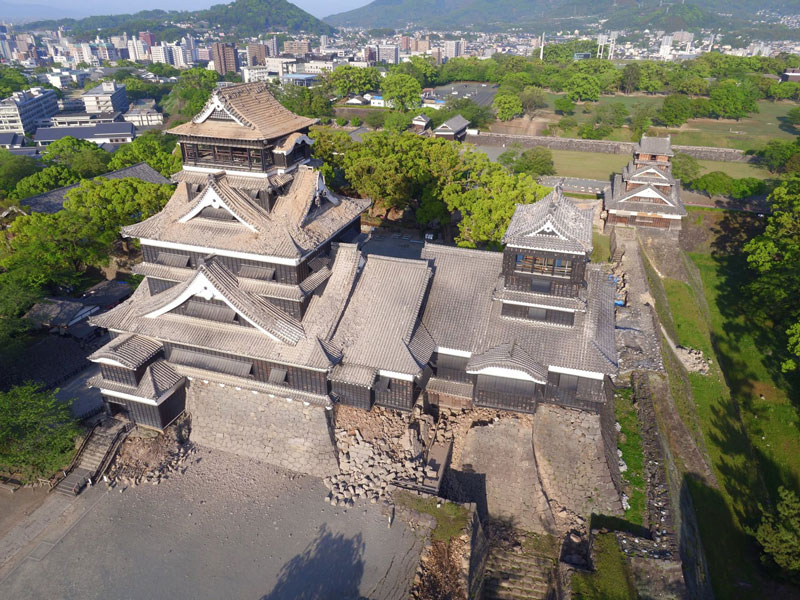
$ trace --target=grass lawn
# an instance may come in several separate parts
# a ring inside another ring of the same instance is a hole
[[[699,160],[698,162],[701,168],[701,175],[709,172],[720,171],[725,173],[734,178],[752,177],[760,179],[766,179],[774,176],[767,169],[755,164],[704,160]]]
[[[593,249],[591,257],[591,262],[595,263],[610,262],[610,235],[606,235],[595,231],[593,234]]]
[[[644,459],[638,417],[632,402],[632,390],[629,388],[620,390],[615,399],[615,416],[621,427],[618,437],[618,446],[622,453],[622,458],[628,468],[622,475],[624,482],[628,485],[629,507],[625,512],[625,518],[628,522],[638,525],[643,525],[644,513],[646,506],[645,484],[644,477]]]
[[[786,115],[797,103],[790,101],[773,102],[768,100],[758,101],[759,112],[741,120],[694,119],[679,128],[653,127],[654,135],[671,135],[674,144],[683,145],[735,148],[744,150],[763,147],[771,139],[792,139],[799,133],[782,122]],[[635,104],[649,104],[659,107],[663,101],[664,96],[630,95],[618,94],[614,96],[602,96],[597,104],[623,103],[630,112]],[[562,116],[555,113],[553,103],[560,95],[547,92],[546,96],[549,106],[536,115],[553,122],[559,121]],[[618,141],[631,141],[630,132],[626,127],[615,130],[607,139]],[[580,124],[586,121],[591,115],[583,112],[586,105],[593,109],[596,103],[578,104],[574,116]],[[558,132],[563,137],[575,137],[577,131]]]
[[[447,541],[460,534],[467,524],[468,518],[467,509],[460,505],[435,498],[424,498],[408,492],[396,492],[393,496],[396,503],[414,511],[431,515],[435,518],[437,524],[431,535],[433,541]],[[441,502],[441,506],[437,508],[437,502]]]
[[[593,551],[596,572],[590,573],[575,573],[572,578],[572,599],[577,600],[635,600],[637,596],[632,577],[625,558],[618,546],[614,533],[609,533],[595,536]]]
[[[552,150],[553,160],[557,175],[567,177],[578,177],[608,181],[612,173],[619,172],[632,158],[627,154],[615,154],[593,153],[574,151]]]
[[[693,252],[688,254],[692,285],[668,278],[651,282],[659,315],[670,335],[679,343],[701,349],[712,361],[710,375],[689,374],[675,361],[665,361],[673,395],[679,408],[687,401],[693,401],[705,443],[720,489],[713,489],[690,477],[686,479],[695,507],[715,592],[718,598],[760,598],[770,596],[765,590],[774,585],[760,565],[758,546],[746,531],[757,526],[761,517],[760,505],[767,506],[774,502],[779,484],[800,489],[800,455],[797,451],[800,419],[789,398],[792,383],[781,374],[770,349],[774,340],[769,331],[751,319],[741,291],[747,280],[748,273],[744,258],[738,251],[745,236],[746,226],[733,222],[726,253],[710,251],[722,237],[698,239]],[[726,211],[692,211],[690,229],[718,233],[725,230]],[[783,588],[781,597],[795,597],[792,592]],[[648,272],[649,279],[658,279],[654,272]],[[691,418],[687,424],[695,432]]]

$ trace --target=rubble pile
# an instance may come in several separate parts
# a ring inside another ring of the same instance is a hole
[[[325,486],[330,490],[326,500],[334,506],[353,506],[357,500],[362,499],[375,503],[384,498],[396,487],[395,483],[421,484],[426,476],[435,476],[435,472],[427,474],[424,465],[424,449],[413,428],[408,428],[401,438],[406,440],[402,443],[409,448],[400,452],[387,441],[375,440],[371,443],[365,440],[358,429],[351,431],[337,429],[335,434],[339,455],[340,473],[324,479]]]
[[[172,472],[186,472],[188,458],[196,452],[195,448],[179,434],[177,428],[171,427],[162,434],[145,430],[137,430],[130,434],[120,450],[107,476],[111,485],[133,486],[146,483],[156,485],[168,478]]]
[[[706,360],[702,351],[697,349],[689,348],[678,345],[675,348],[675,353],[676,355],[684,366],[689,372],[696,372],[705,375],[709,373],[709,361]]]

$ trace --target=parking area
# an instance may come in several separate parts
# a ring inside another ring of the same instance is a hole
[[[327,492],[319,479],[292,474],[257,462],[216,451],[200,449],[184,474],[174,474],[159,485],[144,484],[121,491],[117,488],[102,492],[93,507],[60,538],[41,542],[0,584],[0,596],[19,600],[49,598],[187,598],[276,600],[287,599],[353,599],[398,600],[407,598],[424,541],[421,533],[414,532],[400,517],[390,522],[392,512],[382,504],[361,503],[352,508],[332,507],[323,500]]]

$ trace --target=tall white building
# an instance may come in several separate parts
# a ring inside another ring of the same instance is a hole
[[[444,49],[443,54],[444,58],[450,59],[458,57],[463,55],[463,40],[448,40],[444,42]]]
[[[151,61],[154,63],[161,63],[170,65],[174,65],[174,47],[167,45],[162,42],[162,44],[154,46],[150,48]]]
[[[53,90],[36,87],[26,91],[14,92],[10,97],[0,101],[0,132],[13,132],[22,134],[34,131],[38,122],[50,118],[58,112],[57,96]]]
[[[148,45],[138,39],[130,39],[127,44],[130,60],[135,61],[148,60],[150,56]]]
[[[376,58],[377,62],[384,62],[387,64],[399,64],[399,47],[396,45],[379,45],[377,49],[377,56]]]
[[[121,85],[112,81],[103,83],[82,94],[86,112],[92,113],[124,112],[128,107],[128,103],[125,85]]]

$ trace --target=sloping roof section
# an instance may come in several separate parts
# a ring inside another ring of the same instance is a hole
[[[541,384],[547,383],[547,368],[533,359],[529,354],[519,347],[512,341],[494,347],[479,355],[473,355],[468,362],[466,368],[467,373],[477,374],[488,369],[494,368],[511,370],[523,373]]]
[[[424,331],[413,343],[415,328],[431,275],[431,270],[425,261],[392,258],[369,254],[333,339],[334,343],[342,349],[343,364],[374,368],[414,376],[419,374],[432,353],[432,343],[424,341]]]
[[[218,173],[207,175],[207,186],[200,194],[192,207],[179,221],[184,223],[197,216],[201,216],[204,208],[223,209],[230,213],[232,217],[253,231],[258,232],[267,227],[270,219],[268,212],[236,189],[229,185],[225,177]]]
[[[241,220],[221,220],[205,218],[194,218],[208,201],[204,194],[192,195],[186,183],[179,184],[173,196],[161,212],[137,224],[123,227],[123,236],[183,244],[205,249],[210,253],[215,249],[286,258],[299,258],[316,249],[354,221],[370,204],[370,199],[355,199],[336,195],[329,191],[317,169],[302,165],[295,173],[292,184],[286,192],[278,197],[272,212],[268,212],[246,193],[232,185],[227,175],[217,173],[213,177],[215,191],[232,211],[241,216]],[[242,220],[248,223],[249,227],[242,226]]]
[[[503,239],[504,244],[515,247],[557,252],[565,252],[575,254],[583,254],[592,252],[592,209],[580,209],[572,202],[564,196],[559,187],[542,199],[531,204],[518,204]]]
[[[240,288],[237,278],[223,264],[212,257],[200,265],[194,278],[175,286],[156,296],[152,305],[139,306],[142,316],[149,318],[155,318],[173,310],[196,295],[206,300],[221,300],[248,322],[261,331],[286,344],[294,345],[304,337],[304,330],[298,321],[267,301],[256,295],[245,291]]]
[[[184,377],[176,372],[170,364],[163,360],[157,360],[146,368],[137,387],[105,379],[99,374],[89,379],[87,383],[91,387],[99,388],[157,401],[168,392],[183,381]]]
[[[491,300],[502,266],[503,253],[463,249],[427,243],[421,257],[430,261],[435,272],[424,311],[422,321],[435,341],[437,347],[480,355],[490,350],[513,342],[518,349],[525,352],[534,363],[547,367],[553,366],[608,374],[615,373],[617,363],[614,333],[613,285],[606,281],[600,267],[591,264],[586,267],[587,286],[585,310],[575,312],[575,326],[567,328],[541,322],[506,318],[501,315],[502,302]],[[503,366],[514,369],[515,361],[509,360]],[[500,361],[501,353],[493,357]]]
[[[674,154],[672,148],[671,139],[669,136],[665,137],[650,137],[643,135],[639,143],[635,146],[634,153],[638,154],[642,153],[647,154],[667,156],[673,156]]]
[[[469,121],[462,116],[463,115],[458,114],[441,124],[435,131],[449,131],[456,132],[460,131],[464,129],[469,126]]]
[[[88,357],[90,361],[96,362],[103,359],[116,362],[128,369],[136,369],[148,361],[162,349],[162,345],[155,340],[132,334],[124,334],[113,339]]]
[[[179,135],[194,136],[210,138],[257,140],[269,140],[279,138],[306,128],[318,122],[318,119],[302,117],[293,113],[281,105],[268,90],[265,82],[254,82],[214,90],[203,110],[189,122],[173,128],[168,132]]]
[[[684,216],[688,214],[683,204],[680,192],[681,188],[679,180],[675,180],[668,194],[655,188],[651,185],[640,185],[628,190],[622,175],[616,174],[613,181],[611,193],[605,197],[605,208],[610,211],[622,211],[637,213]],[[644,192],[663,201],[657,203],[638,200],[635,198]]]
[[[192,347],[209,349],[239,357],[264,360],[326,371],[341,359],[340,351],[329,341],[353,287],[360,256],[356,244],[333,244],[333,259],[325,293],[312,296],[302,321],[303,337],[294,344],[285,343],[272,335],[266,335],[255,327],[245,327],[239,324],[216,322],[168,311],[157,316],[147,317],[153,312],[176,300],[192,283],[194,279],[189,279],[153,296],[146,281],[137,288],[132,297],[114,308],[93,318],[91,323],[114,331],[134,333],[162,341]],[[289,319],[291,330],[296,322],[284,314],[283,319]],[[244,307],[254,311],[263,305],[259,302],[256,308]],[[264,310],[278,310],[270,305]]]

